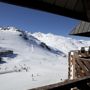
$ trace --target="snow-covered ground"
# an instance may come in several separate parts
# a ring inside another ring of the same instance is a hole
[[[13,52],[13,54],[7,57],[3,57],[3,63],[0,63],[0,90],[25,90],[33,88],[47,85],[63,81],[67,79],[68,77],[68,59],[67,55],[70,50],[73,50],[78,49],[79,46],[83,46],[90,45],[90,42],[73,40],[73,39],[55,35],[51,34],[35,33],[33,34],[26,32],[15,29],[17,28],[12,27],[9,27],[5,28],[0,28],[0,50],[2,51],[3,47],[4,48],[8,50],[12,50]]]

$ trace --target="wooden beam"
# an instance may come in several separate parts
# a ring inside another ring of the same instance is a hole
[[[90,58],[79,58],[80,60],[85,61],[89,61],[90,63]]]
[[[56,83],[57,84],[47,85],[48,86],[38,87],[38,88],[29,89],[29,90],[57,90],[58,89],[58,90],[70,90],[71,88],[79,86],[78,87],[82,87],[81,85],[85,85],[87,87],[87,85],[85,84],[90,83],[90,76],[87,77],[81,78],[75,80],[69,80],[65,82],[62,82],[62,83]],[[90,88],[88,89],[87,90],[90,90]],[[86,89],[85,89],[86,90]]]

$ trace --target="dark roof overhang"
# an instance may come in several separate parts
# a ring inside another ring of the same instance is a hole
[[[74,35],[81,36],[90,37],[90,23],[82,21],[71,31],[70,35]]]
[[[60,15],[61,15],[77,19],[81,20],[88,21],[90,22],[90,0],[20,0],[22,1],[18,0],[0,0],[0,2],[3,2],[12,4],[25,7],[30,8],[32,8],[45,11],[53,13]]]

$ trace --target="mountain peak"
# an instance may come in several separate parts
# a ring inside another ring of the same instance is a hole
[[[17,30],[17,28],[11,26],[8,26],[4,27],[0,27],[0,30]]]

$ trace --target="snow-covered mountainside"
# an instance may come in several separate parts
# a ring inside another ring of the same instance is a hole
[[[39,87],[45,85],[56,83],[62,81],[63,81],[68,78],[68,60],[67,55],[70,50],[78,49],[79,46],[83,46],[90,45],[90,42],[73,40],[73,39],[55,35],[51,34],[36,33],[32,34],[28,32],[19,30],[13,27],[2,27],[4,28],[0,28],[0,89],[3,90],[26,90],[35,87]]]
[[[43,42],[47,44],[47,45],[57,49],[65,53],[65,54],[69,54],[67,53],[72,50],[77,50],[81,48],[81,47],[90,46],[90,41],[81,40],[77,40],[67,37],[55,35],[50,33],[46,34],[39,32],[37,33],[33,33],[33,36],[37,38]]]

